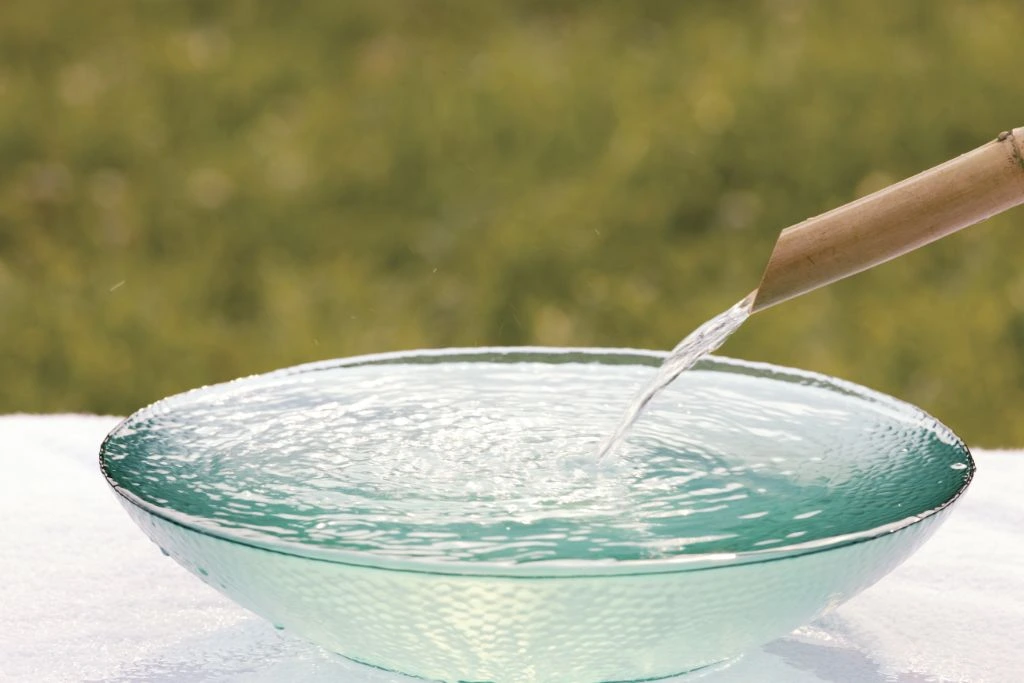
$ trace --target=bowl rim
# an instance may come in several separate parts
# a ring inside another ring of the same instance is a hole
[[[106,435],[99,449],[99,468],[108,484],[123,502],[155,518],[203,536],[277,554],[347,566],[420,574],[477,576],[532,579],[668,574],[775,561],[832,550],[877,539],[914,526],[948,509],[962,496],[975,476],[976,464],[968,447],[951,429],[917,406],[853,382],[815,372],[767,363],[707,355],[694,369],[712,370],[759,376],[827,389],[916,417],[923,428],[933,430],[948,446],[962,450],[968,462],[962,483],[938,506],[879,526],[803,542],[756,550],[684,554],[665,558],[618,560],[552,560],[514,564],[490,561],[439,560],[391,557],[364,551],[310,545],[301,542],[251,537],[228,528],[211,528],[201,525],[202,518],[150,503],[118,483],[107,467],[108,445],[135,420],[173,401],[185,400],[189,396],[238,386],[257,379],[280,378],[331,369],[416,362],[437,363],[452,361],[551,362],[555,363],[619,361],[623,364],[659,365],[669,352],[613,347],[492,346],[401,350],[316,361],[202,386],[162,398],[126,416]]]

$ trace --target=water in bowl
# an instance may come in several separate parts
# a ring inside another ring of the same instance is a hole
[[[838,388],[722,364],[699,365],[662,389],[612,457],[598,464],[593,451],[621,417],[633,388],[657,376],[659,357],[635,354],[525,354],[517,361],[509,353],[403,358],[252,378],[170,398],[132,418],[105,447],[104,466],[110,479],[152,507],[193,527],[271,547],[356,551],[370,558],[448,563],[605,563],[763,550],[814,542],[850,532],[899,523],[907,514],[940,506],[969,476],[969,455],[956,438],[932,419],[902,403]],[[938,482],[926,488],[907,485],[910,479]]]

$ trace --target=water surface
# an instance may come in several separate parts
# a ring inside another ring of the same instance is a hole
[[[353,550],[393,558],[518,564],[541,561],[605,562],[772,548],[887,524],[941,505],[970,475],[968,451],[949,431],[909,405],[752,371],[698,365],[659,392],[612,458],[598,465],[593,452],[622,415],[633,389],[660,374],[652,356],[610,355],[600,364],[591,353],[547,363],[542,354],[525,354],[516,363],[494,360],[402,361],[251,378],[178,396],[134,416],[105,444],[104,469],[114,481],[147,503],[197,527],[247,538],[268,546],[281,543]]]

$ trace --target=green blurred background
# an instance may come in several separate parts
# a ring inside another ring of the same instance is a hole
[[[170,392],[310,360],[386,350],[457,345],[534,344],[665,348],[755,287],[779,229],[985,143],[1003,129],[1024,125],[1020,1],[721,2],[271,2],[8,0],[0,16],[0,410],[125,413]],[[723,350],[724,354],[820,370],[880,389],[927,408],[978,446],[1024,446],[1024,210],[1016,210],[887,265],[759,314]]]

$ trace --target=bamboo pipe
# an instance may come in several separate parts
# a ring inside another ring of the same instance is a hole
[[[1024,126],[1001,134],[992,142],[877,192],[783,230],[772,252],[756,293],[751,312],[755,312],[887,261],[1024,202]]]

